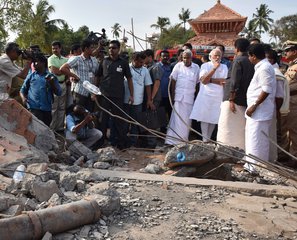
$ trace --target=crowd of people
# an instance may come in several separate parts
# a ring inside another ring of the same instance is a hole
[[[132,146],[143,146],[153,148],[158,144],[176,145],[196,138],[198,136],[190,134],[191,127],[201,133],[203,143],[214,140],[229,146],[237,147],[265,161],[284,161],[296,167],[295,161],[282,152],[279,154],[272,140],[296,157],[297,153],[297,132],[295,125],[297,110],[297,42],[287,41],[283,50],[289,65],[288,69],[279,70],[280,55],[267,44],[262,44],[256,39],[251,40],[240,38],[234,42],[235,55],[232,62],[224,56],[225,49],[223,45],[214,46],[210,53],[200,59],[193,56],[192,44],[186,43],[178,51],[175,59],[169,59],[169,52],[165,50],[161,52],[159,61],[154,60],[154,51],[148,49],[144,51],[132,53],[131,59],[127,59],[127,54],[121,53],[121,43],[115,39],[108,43],[106,57],[88,38],[80,44],[74,44],[68,57],[62,56],[62,44],[58,41],[52,42],[52,54],[48,59],[42,54],[35,54],[34,58],[29,58],[23,70],[14,63],[22,53],[17,43],[7,43],[4,54],[0,57],[0,91],[2,101],[12,92],[12,83],[15,78],[24,78],[19,94],[22,103],[30,112],[56,132],[64,133],[68,143],[77,139],[91,149],[97,149],[108,142],[121,150]],[[127,122],[127,115],[136,120],[143,112],[157,112],[164,108],[164,122],[157,127],[167,138],[162,142],[145,130],[141,135],[139,126]],[[101,96],[94,95],[83,86],[86,81],[100,88]],[[254,160],[247,157],[246,170],[254,172]]]

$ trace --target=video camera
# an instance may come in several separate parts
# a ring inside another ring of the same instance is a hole
[[[35,62],[38,57],[41,56],[45,56],[41,51],[38,45],[33,45],[28,48],[30,49],[20,49],[18,50],[18,54],[21,55],[22,59],[31,59],[33,63],[34,62]]]
[[[96,32],[91,31],[88,35],[87,38],[88,40],[92,41],[93,44],[98,44],[103,47],[104,47],[108,46],[109,42],[107,39],[106,32],[106,31],[104,28],[100,31],[102,31],[102,33]]]

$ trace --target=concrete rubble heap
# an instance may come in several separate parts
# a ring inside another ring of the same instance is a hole
[[[297,239],[297,192],[292,182],[266,170],[255,176],[237,171],[242,155],[238,149],[225,148],[199,142],[192,144],[184,144],[171,148],[156,149],[155,152],[143,152],[135,150],[119,151],[111,147],[103,148],[93,152],[76,141],[66,148],[60,136],[56,138],[53,132],[14,100],[0,103],[0,239],[11,239],[148,239]],[[26,167],[25,174],[17,181],[12,179],[15,169],[22,164]],[[209,178],[224,180],[238,180],[242,182],[210,180]],[[209,179],[192,178],[192,176],[205,178]]]

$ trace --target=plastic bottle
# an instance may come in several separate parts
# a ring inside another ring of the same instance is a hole
[[[25,165],[19,165],[14,173],[13,178],[14,182],[21,182],[23,179],[25,175],[25,171],[26,169]]]
[[[101,95],[101,92],[99,88],[92,84],[88,81],[84,81],[83,83],[83,87],[85,88],[92,93],[96,95]]]
[[[186,160],[186,156],[185,156],[184,152],[178,152],[176,158],[177,158],[177,162],[182,162]]]

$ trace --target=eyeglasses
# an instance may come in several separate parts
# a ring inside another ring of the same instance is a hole
[[[109,47],[109,49],[119,49],[116,47]]]

